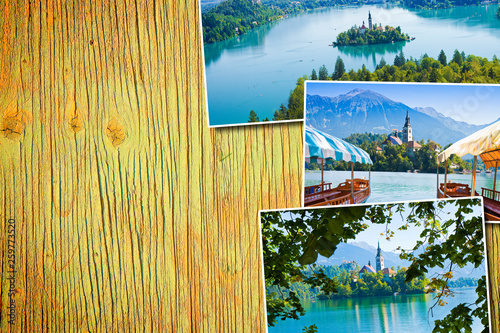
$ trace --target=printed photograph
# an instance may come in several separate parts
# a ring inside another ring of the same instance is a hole
[[[300,1],[282,0],[200,0],[200,12],[202,28],[208,115],[209,126],[223,126],[303,119],[303,93],[305,80],[382,81],[473,83],[500,83],[500,65],[497,57],[500,53],[500,14],[497,1],[464,0],[414,0],[396,1],[374,0],[367,1],[349,0],[304,0]]]
[[[500,220],[500,193],[497,189],[497,170],[500,165],[500,85],[434,84],[404,83],[328,82],[306,81],[305,102],[306,117],[304,154],[305,160],[304,187],[304,206],[316,206],[386,202],[397,200],[414,200],[479,196],[484,197],[486,220],[491,221]]]
[[[490,327],[486,254],[483,235],[484,223],[481,198],[466,198],[409,202],[268,211],[260,212],[268,332],[488,332]]]

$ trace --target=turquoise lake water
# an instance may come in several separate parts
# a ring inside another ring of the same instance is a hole
[[[297,79],[304,75],[310,75],[313,68],[317,71],[322,64],[326,65],[331,75],[338,55],[342,57],[347,69],[360,69],[364,63],[369,70],[373,70],[383,57],[387,63],[392,64],[395,56],[402,50],[406,57],[420,58],[424,53],[436,58],[442,48],[450,61],[455,49],[490,59],[495,55],[500,55],[500,20],[494,18],[498,5],[465,7],[437,10],[412,10],[386,5],[367,5],[360,7],[347,6],[334,8],[319,9],[299,14],[280,21],[271,23],[252,30],[246,34],[232,39],[204,46],[210,125],[234,124],[247,122],[250,110],[255,110],[261,119],[266,117],[271,118],[281,103],[287,104],[289,93],[295,86]],[[384,25],[401,26],[402,31],[417,39],[413,41],[390,44],[335,48],[328,45],[336,39],[337,34],[348,29],[355,24],[360,25],[367,20],[369,10],[372,14],[373,22]]]
[[[371,194],[366,203],[378,203],[400,201],[413,201],[429,199],[436,199],[437,187],[437,174],[393,172],[371,172]],[[351,171],[324,171],[324,182],[330,182],[335,185],[351,178]],[[492,189],[493,187],[494,174],[488,174],[482,173],[477,175],[476,180],[476,192],[481,193],[481,187]],[[305,186],[319,184],[321,181],[321,171],[306,171],[304,175],[305,179]],[[472,175],[453,174],[449,174],[446,180],[472,185]],[[354,171],[354,178],[369,178],[368,172],[358,171]],[[440,183],[444,182],[444,175],[440,173]],[[500,178],[497,174],[497,187],[500,186]]]
[[[330,300],[304,301],[304,307],[307,313],[298,320],[288,319],[284,321],[279,320],[275,327],[269,327],[269,333],[287,332],[285,333],[302,332],[303,327],[315,324],[318,328],[318,332],[341,332],[345,333],[354,332],[365,333],[392,332],[432,332],[435,320],[444,318],[452,308],[460,303],[473,303],[477,297],[474,288],[461,288],[453,290],[456,297],[448,297],[444,300],[449,303],[443,307],[436,306],[433,310],[433,316],[428,315],[428,310],[434,303],[433,294],[409,295]],[[473,324],[473,332],[482,332],[482,324],[476,320]]]

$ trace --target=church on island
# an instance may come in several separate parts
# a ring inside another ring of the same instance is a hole
[[[413,40],[415,38],[410,38],[407,34],[402,32],[399,26],[395,28],[391,26],[387,25],[385,27],[380,24],[373,23],[371,12],[368,13],[368,28],[365,24],[365,20],[361,26],[354,25],[346,31],[341,32],[337,35],[336,40],[332,44],[332,46],[353,46],[386,43],[394,43],[396,42]]]
[[[376,257],[376,268],[372,267],[370,262],[369,260],[368,265],[364,265],[360,270],[358,273],[359,274],[359,278],[362,278],[362,275],[366,273],[376,273],[380,271],[382,271],[385,280],[390,280],[396,273],[395,271],[389,268],[385,268],[384,265],[384,259],[382,255],[379,243],[378,242],[378,247]]]
[[[372,23],[372,20],[371,13],[369,10],[368,21],[368,27],[365,26],[365,21],[363,21],[363,23],[360,29],[361,34],[366,34],[364,33],[368,30],[374,30],[382,32],[384,32],[384,28],[380,24],[378,27],[375,23],[375,27]],[[392,27],[388,27],[390,32],[391,31],[395,29]]]

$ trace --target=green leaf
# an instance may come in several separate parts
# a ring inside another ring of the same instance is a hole
[[[308,265],[313,263],[317,260],[318,254],[313,246],[309,246],[307,249],[298,260],[299,264],[302,265]]]

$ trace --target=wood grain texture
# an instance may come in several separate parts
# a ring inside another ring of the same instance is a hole
[[[258,214],[259,209],[295,207],[301,204],[302,170],[302,127],[299,123],[218,129],[208,129],[205,105],[198,5],[196,1],[111,1],[0,1],[0,94],[0,285],[0,331],[4,332],[87,332],[159,331],[178,332],[256,332],[265,330],[265,324]],[[16,228],[15,325],[8,325],[9,279],[7,219],[14,219]],[[498,227],[489,227],[490,264],[495,265],[498,249]],[[498,305],[498,272],[491,266],[494,302]]]

